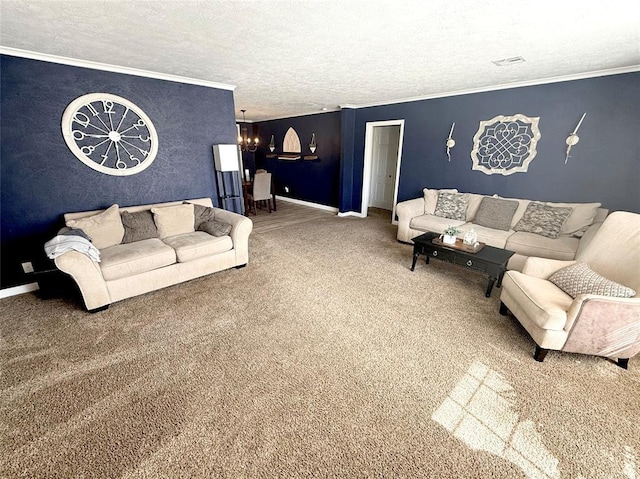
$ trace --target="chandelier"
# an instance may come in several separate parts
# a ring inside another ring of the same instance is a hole
[[[243,125],[241,129],[241,134],[238,138],[238,144],[243,152],[255,152],[257,148],[259,143],[259,139],[257,136],[253,139],[248,137],[248,129],[244,124],[246,124],[245,115],[246,109],[241,110],[243,116]]]

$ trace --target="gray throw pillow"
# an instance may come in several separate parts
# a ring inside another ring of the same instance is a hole
[[[489,228],[507,231],[510,229],[511,222],[519,204],[517,201],[507,200],[488,197],[484,197],[481,202],[478,210],[472,223]]]
[[[594,271],[585,263],[579,262],[564,268],[553,274],[549,280],[569,295],[574,298],[581,294],[590,294],[614,297],[628,298],[636,295],[636,292],[632,289],[603,277]]]
[[[194,214],[195,218],[194,225],[194,230],[198,230],[199,226],[203,223],[215,219],[215,210],[212,208],[193,203],[194,207]],[[190,202],[183,202],[188,204]]]
[[[124,238],[123,236],[122,244],[130,243],[158,237],[157,230],[151,210],[145,210],[131,213],[124,210],[121,214],[122,222],[124,229]]]
[[[218,237],[228,235],[231,231],[233,225],[226,223],[222,222],[211,219],[202,223],[198,227],[198,231],[202,231],[214,236]]]
[[[445,192],[441,191],[439,194],[434,214],[437,216],[449,219],[460,220],[466,220],[466,213],[468,202],[468,195],[463,193]]]
[[[572,208],[564,207],[554,207],[538,202],[531,201],[528,205],[523,216],[520,220],[514,227],[514,231],[528,232],[555,239],[559,237],[562,226],[572,212]]]

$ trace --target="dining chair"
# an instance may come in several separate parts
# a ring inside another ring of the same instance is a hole
[[[257,215],[257,211],[256,207],[257,203],[264,203],[265,201],[269,213],[271,213],[271,173],[256,173],[253,182],[253,188],[251,194],[249,194],[249,202],[255,215]]]

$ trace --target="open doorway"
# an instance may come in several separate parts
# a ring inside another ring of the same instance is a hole
[[[397,200],[399,174],[401,161],[404,126],[404,120],[389,120],[391,121],[367,122],[365,136],[365,151],[364,162],[361,211],[363,218],[367,216],[369,206],[391,211],[391,222],[396,225],[395,212]]]

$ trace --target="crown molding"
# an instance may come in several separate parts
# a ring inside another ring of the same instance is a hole
[[[54,63],[91,69],[144,77],[175,82],[226,90],[235,90],[236,86],[204,80],[138,69],[84,60],[76,59],[19,49],[8,47],[0,46],[0,54]]]
[[[504,84],[481,87],[473,89],[453,91],[389,101],[383,101],[366,104],[354,105],[345,105],[341,108],[355,108],[355,109],[404,103],[470,94],[488,92],[516,88],[532,86],[577,80],[606,76],[628,73],[640,72],[640,64],[627,67],[622,67],[613,69],[596,71],[578,74],[554,77]]]
[[[247,120],[246,123],[257,123],[267,121],[279,120],[284,119],[300,117],[333,113],[340,110],[340,108],[336,108],[334,109],[329,109],[322,111],[317,111],[290,115],[273,117],[269,117],[264,119],[256,120]]]

